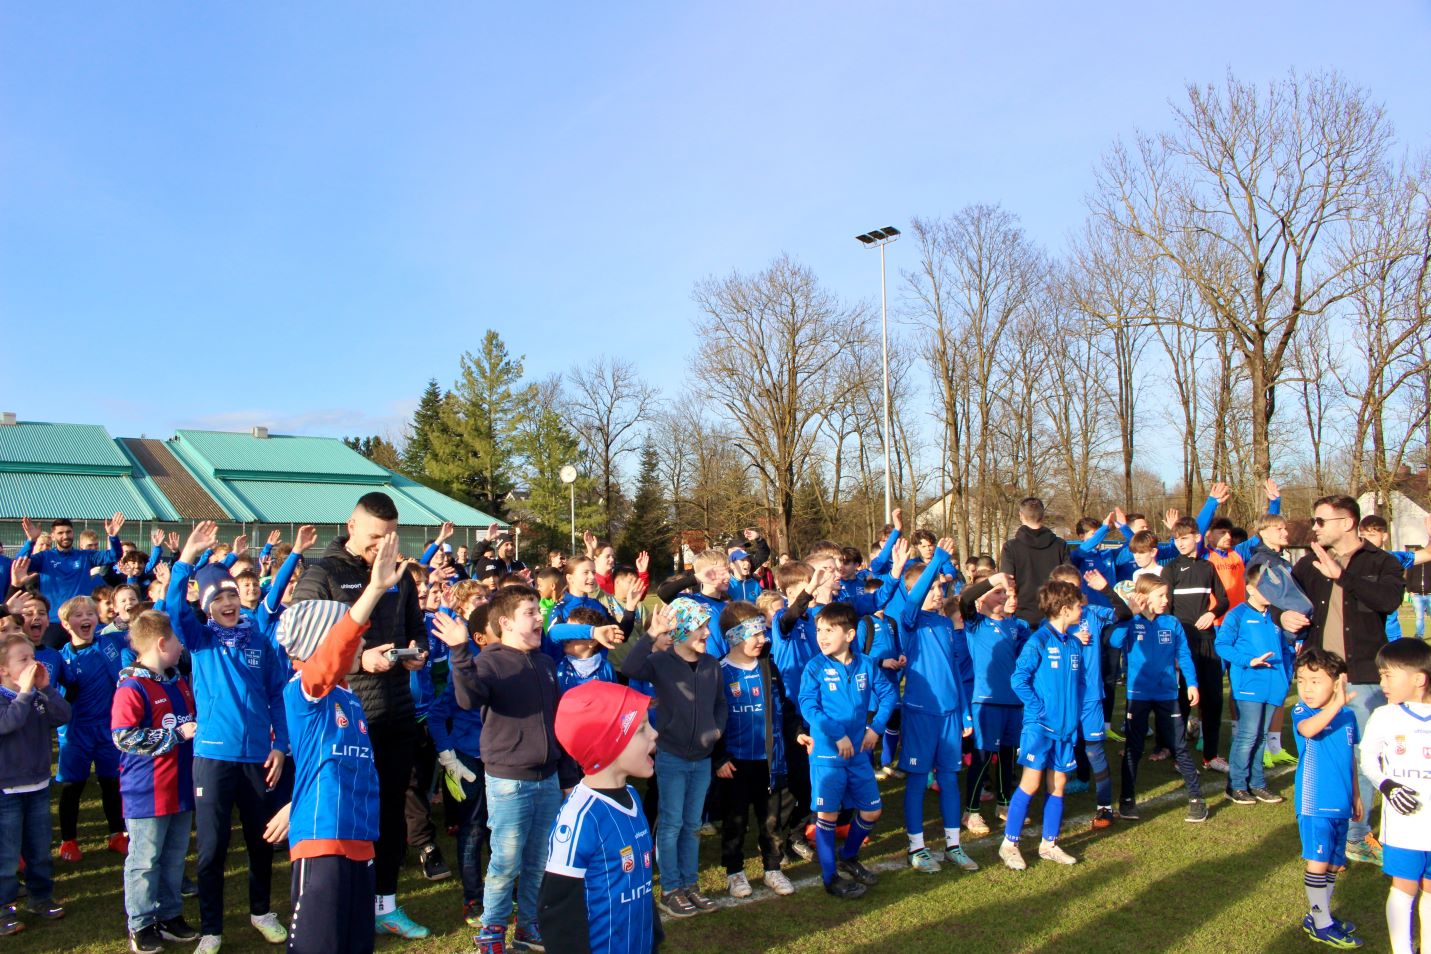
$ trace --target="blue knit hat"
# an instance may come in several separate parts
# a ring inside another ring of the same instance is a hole
[[[211,603],[221,592],[230,591],[237,593],[238,587],[229,570],[220,563],[210,563],[199,569],[194,576],[199,590],[201,608],[207,615]]]

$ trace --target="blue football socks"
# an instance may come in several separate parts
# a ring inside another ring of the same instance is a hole
[[[1042,820],[1043,826],[1042,836],[1045,841],[1056,841],[1060,830],[1063,815],[1064,803],[1063,796],[1049,794],[1046,799],[1044,807]]]
[[[836,852],[835,848],[836,824],[833,820],[828,821],[816,818],[816,850],[825,884],[831,884],[837,876],[836,867]]]
[[[1032,796],[1020,787],[1015,790],[1008,807],[1005,834],[1006,839],[1013,841],[1018,841]]]

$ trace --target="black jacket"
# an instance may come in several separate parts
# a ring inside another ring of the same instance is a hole
[[[454,692],[459,705],[466,710],[480,709],[482,717],[481,750],[486,772],[500,778],[533,781],[545,779],[557,772],[563,789],[572,787],[581,777],[580,769],[558,744],[554,724],[559,692],[554,662],[539,650],[524,652],[498,643],[487,647],[474,656],[468,643],[450,649],[449,656]]]
[[[1407,589],[1411,594],[1422,595],[1431,594],[1431,563],[1421,563],[1413,566],[1405,571],[1405,578],[1407,582]]]
[[[1349,682],[1356,684],[1378,683],[1379,677],[1375,659],[1378,650],[1387,643],[1386,620],[1390,614],[1398,612],[1405,592],[1405,581],[1401,564],[1385,551],[1364,542],[1351,556],[1338,581],[1343,587],[1343,633],[1346,650]],[[1324,644],[1324,631],[1333,582],[1315,568],[1316,554],[1308,554],[1298,561],[1291,574],[1313,604],[1312,624],[1304,633],[1304,645],[1322,648]]]
[[[719,663],[707,653],[701,653],[694,668],[672,650],[653,653],[654,642],[650,636],[644,634],[632,647],[622,664],[621,672],[629,679],[653,683],[657,704],[654,708],[659,750],[694,762],[711,756],[716,742],[726,726],[728,712]]]
[[[1196,629],[1196,621],[1209,611],[1218,619],[1230,609],[1230,601],[1216,569],[1210,562],[1180,554],[1161,569],[1161,579],[1168,584],[1170,602],[1169,611],[1183,625],[1192,653],[1215,657],[1215,628],[1210,625],[1204,630]]]
[[[333,600],[351,605],[356,602],[371,578],[371,568],[363,559],[348,552],[346,535],[333,539],[321,559],[308,564],[294,591],[293,602],[316,599]],[[373,613],[363,644],[364,650],[389,643],[401,647],[413,645],[426,651],[427,642],[422,609],[412,580],[405,572],[395,589],[383,595]],[[359,672],[350,676],[349,685],[361,699],[367,721],[375,727],[415,724],[415,712],[410,687],[410,672],[400,665],[384,673]]]
[[[1044,619],[1038,605],[1038,591],[1057,565],[1071,563],[1068,544],[1045,526],[1035,530],[1021,526],[1013,538],[1005,543],[1001,554],[1000,571],[1013,576],[1016,584],[1018,608],[1015,615],[1036,629]]]

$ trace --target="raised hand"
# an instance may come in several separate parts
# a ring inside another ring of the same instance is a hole
[[[624,642],[624,635],[618,625],[604,625],[592,627],[592,639],[605,648],[612,649]]]
[[[486,535],[486,539],[488,542],[495,541],[497,537],[501,535],[501,527],[499,523],[494,522],[487,527]]]
[[[434,617],[433,628],[440,641],[451,648],[463,645],[470,639],[470,634],[464,622],[457,617],[439,613]]]
[[[891,512],[891,523],[895,531],[903,533],[902,522],[902,508],[894,508]]]
[[[398,541],[396,532],[386,534],[379,545],[373,561],[370,576],[370,584],[385,591],[398,583],[403,573],[403,567],[398,558]]]
[[[248,536],[245,534],[241,534],[234,539],[232,545],[232,552],[236,558],[244,556],[247,552],[248,548]]]
[[[1102,573],[1096,569],[1091,569],[1083,574],[1083,579],[1090,589],[1100,592],[1108,588],[1108,582]]]
[[[668,637],[675,627],[675,616],[669,605],[664,605],[657,608],[651,615],[646,627],[647,635],[658,644],[657,649],[662,648],[659,644],[661,639]]]
[[[217,523],[213,521],[201,521],[196,524],[184,546],[180,556],[180,561],[192,564],[199,555],[214,547],[217,541],[218,527]]]
[[[161,528],[156,528],[151,531],[149,538],[152,548],[161,548],[164,542],[164,532]]]
[[[32,543],[38,540],[41,531],[37,523],[28,517],[22,517],[21,523],[23,532],[27,539]]]
[[[1231,491],[1228,484],[1221,481],[1217,481],[1212,484],[1209,490],[1209,495],[1218,501],[1219,506],[1224,504],[1231,498]]]
[[[301,554],[317,542],[317,531],[315,526],[311,525],[302,525],[298,529],[292,551]]]
[[[952,556],[955,550],[955,540],[951,537],[945,537],[938,540],[937,544],[937,548],[944,551],[946,555]]]
[[[648,551],[641,551],[636,558],[635,563],[635,567],[640,574],[647,574],[650,563],[650,557]]]
[[[451,522],[444,522],[442,525],[436,538],[436,542],[439,547],[447,540],[452,537],[455,531],[455,525]]]
[[[1120,507],[1114,509],[1113,514],[1115,522],[1114,529],[1125,525],[1128,523],[1125,511]]]
[[[1269,502],[1280,499],[1281,495],[1280,488],[1276,481],[1269,477],[1264,481],[1264,490]]]
[[[153,572],[156,580],[163,584],[166,588],[171,576],[171,569],[169,563],[161,562],[155,565]]]
[[[891,574],[897,578],[908,561],[911,550],[911,546],[907,538],[901,536],[895,543],[891,550],[892,563],[891,568]]]
[[[1168,531],[1172,531],[1180,518],[1181,514],[1179,510],[1175,508],[1170,508],[1165,511],[1163,519],[1165,527]]]
[[[30,572],[30,557],[17,557],[12,562],[10,572],[10,583],[16,590],[23,589],[38,575]]]
[[[110,520],[105,521],[105,527],[106,535],[110,537],[115,537],[119,535],[126,522],[126,518],[122,512],[115,512]]]
[[[598,539],[595,534],[588,530],[584,530],[582,534],[583,545],[587,556],[595,557],[598,543]]]
[[[635,612],[644,600],[648,591],[648,585],[639,579],[632,584],[622,605],[628,611]]]
[[[274,547],[281,543],[282,539],[282,534],[280,530],[275,529],[268,534],[266,541],[268,546]]]
[[[1313,541],[1310,546],[1317,558],[1312,565],[1325,577],[1332,580],[1338,579],[1342,574],[1342,566],[1318,543]]]

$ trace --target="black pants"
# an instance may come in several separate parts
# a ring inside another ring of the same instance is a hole
[[[1120,797],[1122,801],[1134,801],[1137,768],[1142,756],[1150,715],[1154,717],[1159,739],[1166,734],[1172,741],[1172,748],[1177,767],[1187,786],[1189,797],[1201,798],[1200,779],[1186,745],[1185,723],[1175,702],[1171,700],[1128,700],[1127,731],[1122,767]]]
[[[61,783],[58,804],[59,823],[62,841],[77,841],[78,820],[82,797],[88,780]],[[102,807],[110,835],[123,832],[125,828],[122,810],[122,801],[118,779],[99,777],[98,782],[101,791]]]
[[[781,824],[793,800],[783,782],[772,790],[768,763],[763,760],[733,760],[734,774],[728,779],[717,777],[714,785],[722,790],[718,802],[723,807],[722,825],[721,858],[728,875],[744,871],[744,847],[749,817],[753,809],[757,824],[757,841],[765,871],[779,870],[782,858]]]
[[[805,829],[811,810],[811,789],[809,755],[803,745],[796,741],[796,736],[800,734],[801,728],[798,720],[786,722],[782,729],[784,733],[784,748],[787,766],[787,785],[790,796],[788,810],[780,825],[783,843],[786,845],[805,838]]]
[[[1205,647],[1200,647],[1198,637],[1192,637],[1192,654],[1200,698],[1198,708],[1201,721],[1202,757],[1206,762],[1218,757],[1224,703],[1223,684],[1223,662],[1213,649],[1210,639]],[[1190,707],[1185,680],[1180,678],[1180,706],[1185,723],[1190,713]]]
[[[224,898],[223,883],[232,829],[233,810],[237,807],[247,852],[249,908],[251,915],[262,915],[271,912],[272,865],[274,849],[263,837],[265,827],[277,808],[266,785],[265,770],[261,764],[231,762],[196,757],[193,761],[193,776],[195,788],[195,822],[198,850],[197,878],[199,889],[201,932],[206,935],[223,935]]]
[[[368,723],[379,788],[379,837],[375,844],[374,875],[375,895],[396,895],[399,872],[406,852],[407,835],[405,813],[406,797],[411,782],[415,750],[418,742],[415,722]]]
[[[965,787],[965,811],[972,813],[980,812],[982,794],[986,781],[992,782],[998,805],[1007,806],[1015,786],[1014,774],[1016,762],[1016,751],[1014,746],[1003,746],[997,753],[997,770],[993,769],[995,753],[977,750],[973,753]]]
[[[432,819],[431,798],[437,765],[436,761],[437,753],[425,721],[417,724],[411,778],[405,798],[406,843],[411,847],[420,849],[435,842],[436,830]]]
[[[288,954],[371,954],[375,945],[374,918],[374,861],[353,861],[338,855],[295,860],[292,866],[291,908],[292,912],[287,948]]]

